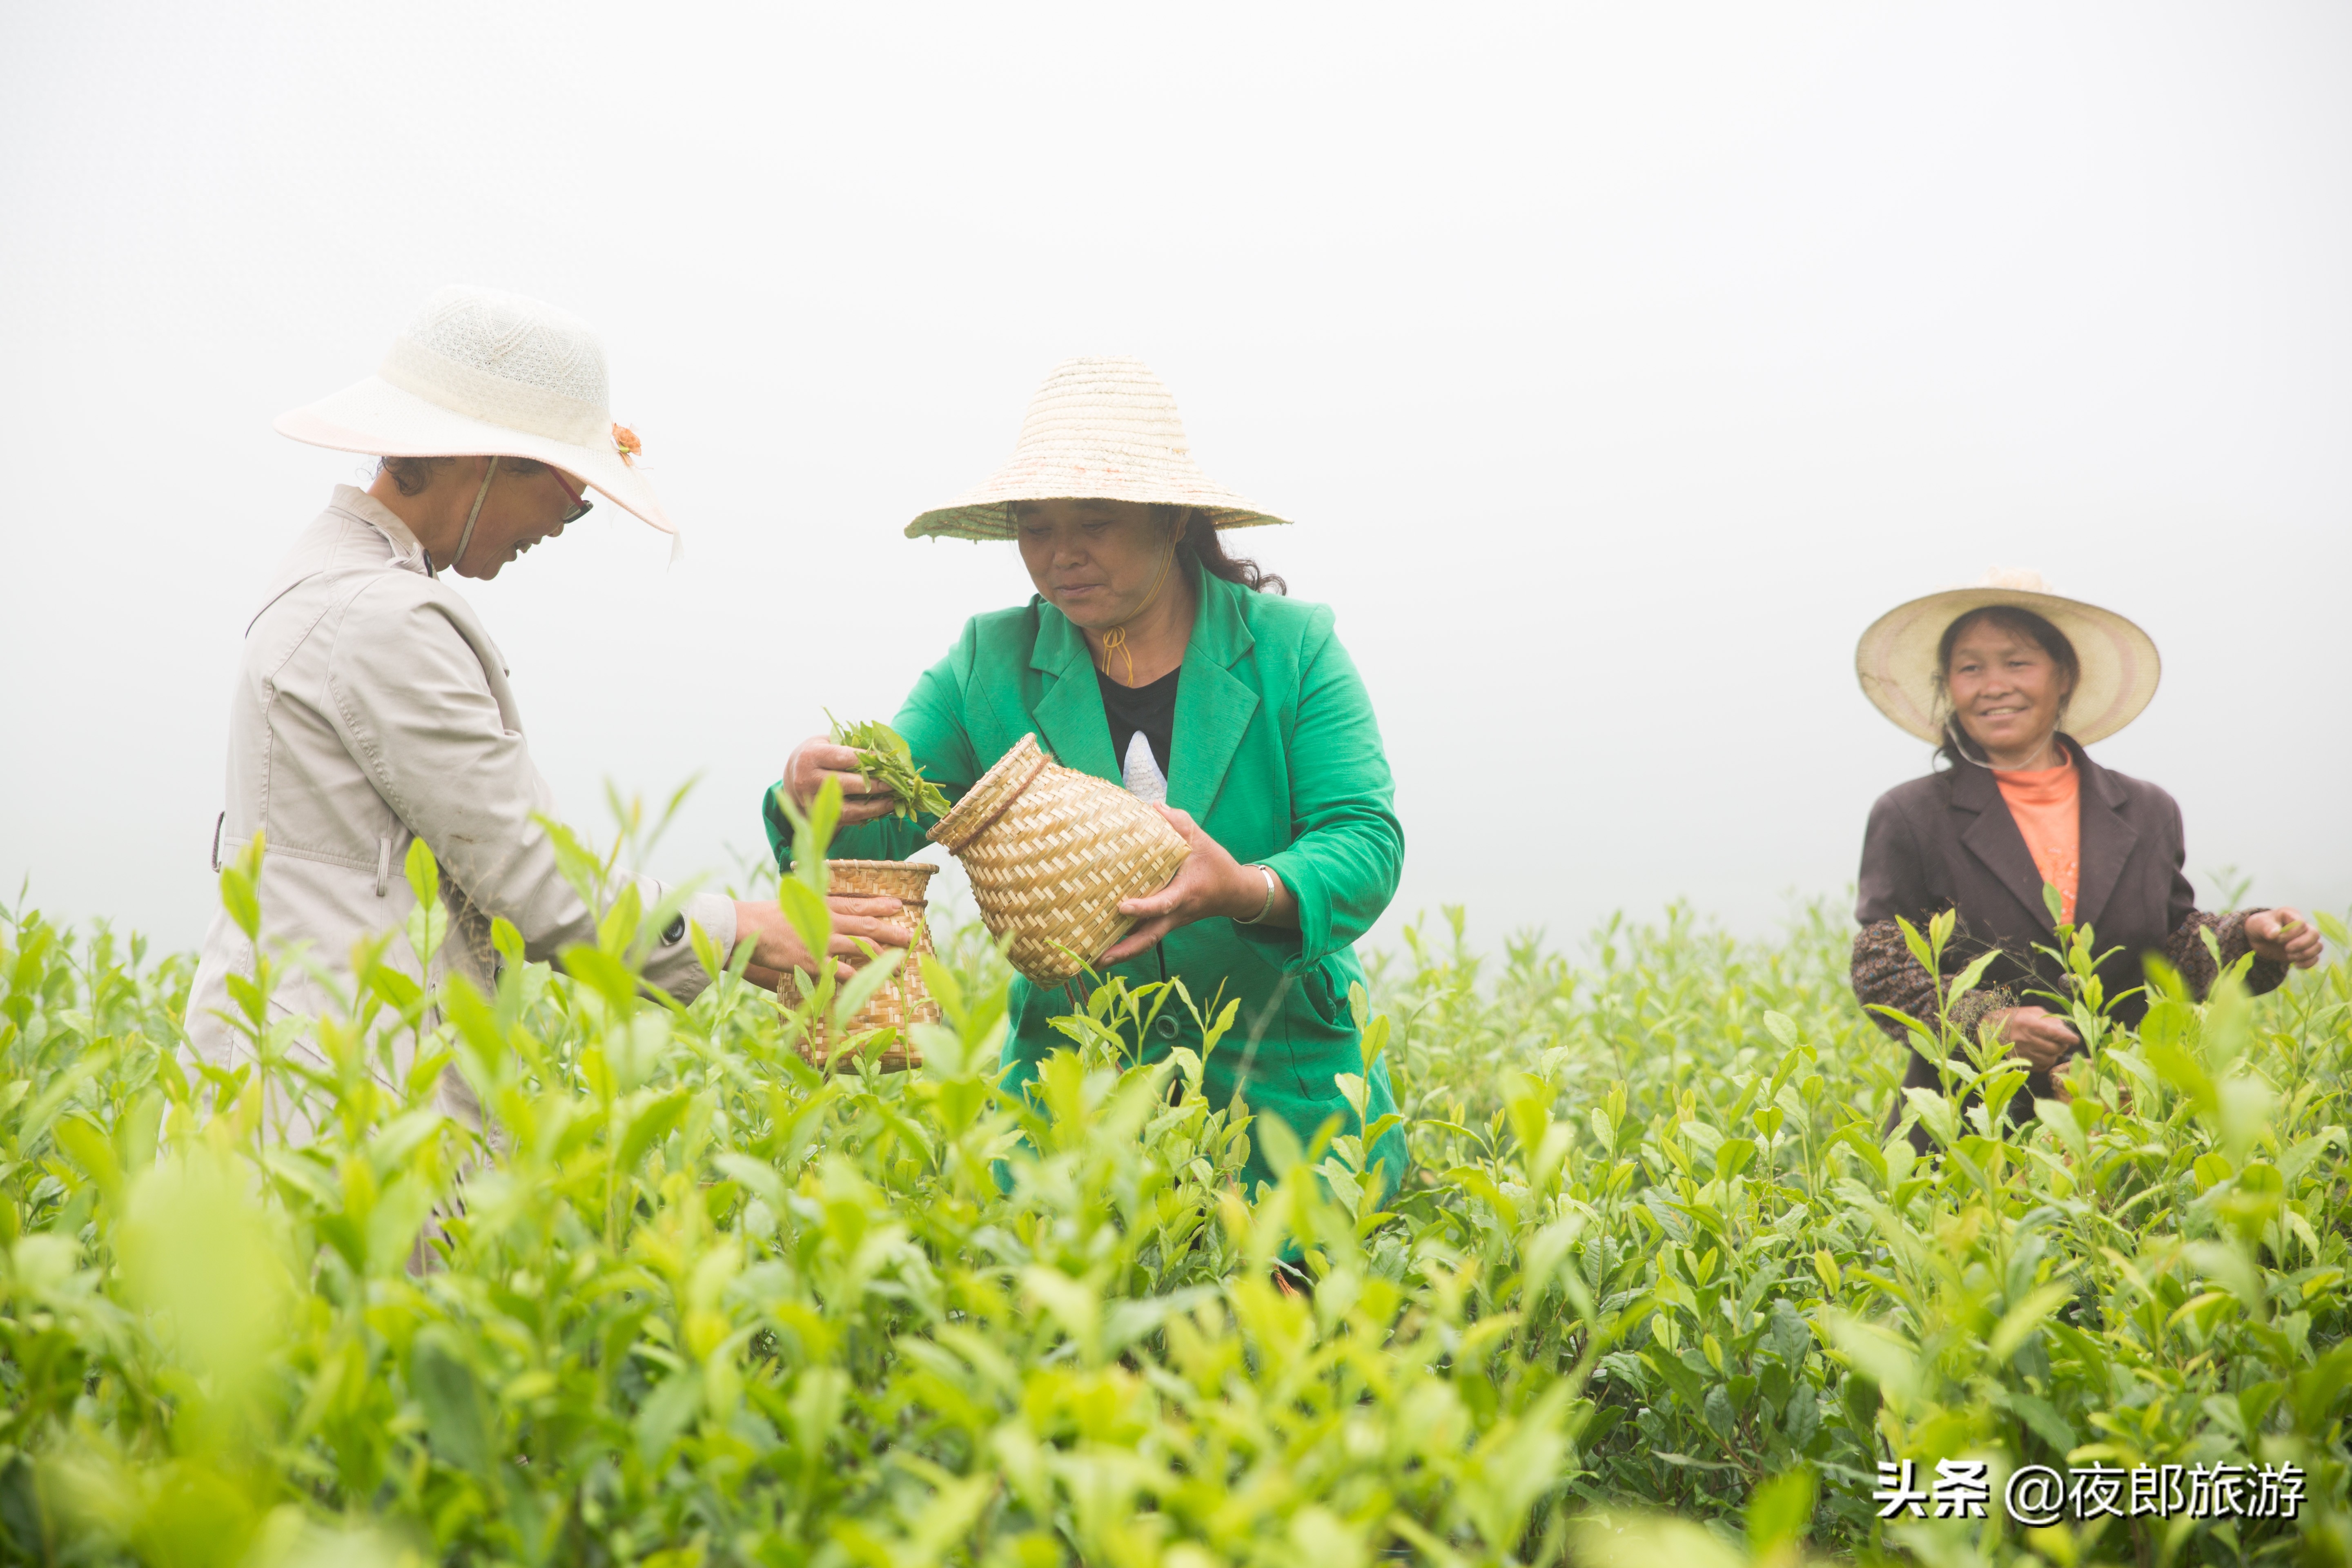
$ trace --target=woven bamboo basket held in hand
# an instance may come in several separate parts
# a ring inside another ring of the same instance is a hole
[[[841,1048],[831,1039],[828,1021],[816,1022],[813,1037],[804,1037],[800,1047],[803,1058],[820,1068],[842,1065],[865,1053],[856,1037],[886,1027],[900,1032],[874,1059],[882,1070],[896,1071],[921,1066],[921,1053],[906,1033],[908,1025],[940,1021],[940,1006],[925,989],[919,969],[919,958],[933,952],[924,916],[929,879],[940,868],[919,862],[833,859],[826,861],[830,891],[838,894],[895,897],[902,901],[911,941],[898,970],[848,1022]],[[790,973],[779,983],[779,1001],[787,1006],[798,1004],[803,994]],[[865,959],[845,960],[853,969],[863,968]]]
[[[932,827],[929,837],[956,855],[965,868],[984,921],[1000,941],[1011,933],[1008,959],[1025,977],[1041,985],[1058,985],[1076,975],[1135,926],[1135,918],[1118,913],[1118,902],[1157,891],[1170,881],[1191,851],[1185,840],[1158,813],[1117,784],[1055,763],[1026,734]]]

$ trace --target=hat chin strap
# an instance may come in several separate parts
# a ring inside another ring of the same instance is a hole
[[[1181,522],[1172,534],[1167,553],[1160,561],[1144,599],[1124,622],[1108,629],[1103,638],[1097,668],[1107,675],[1110,655],[1116,650],[1125,658],[1127,673],[1126,685],[1134,686],[1134,661],[1127,633],[1127,626],[1139,617],[1153,605],[1169,578],[1182,537],[1183,526]]]
[[[465,556],[472,538],[489,488],[499,461],[499,456],[489,458],[484,478],[474,500],[454,556],[448,568],[455,574]]]

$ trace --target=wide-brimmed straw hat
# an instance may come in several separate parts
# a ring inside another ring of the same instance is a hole
[[[319,401],[279,416],[275,428],[299,441],[340,450],[390,457],[503,456],[532,458],[565,469],[664,533],[677,531],[644,477],[633,467],[637,439],[612,420],[606,362],[600,338],[585,322],[542,301],[488,289],[459,285],[440,289],[399,334],[375,374]]]
[[[1863,690],[1885,716],[1904,730],[1930,742],[1943,740],[1937,664],[1942,635],[1959,616],[1988,606],[2012,605],[2038,614],[2065,635],[2077,654],[2082,672],[2066,707],[2064,729],[2084,744],[2113,735],[2139,715],[2155,694],[2160,674],[2159,652],[2146,632],[2116,612],[2053,594],[2037,573],[1996,569],[1976,585],[1948,590],[1906,602],[1878,618],[1863,635],[1856,651],[1856,667]]]
[[[1207,479],[1191,454],[1175,403],[1166,386],[1140,360],[1130,357],[1083,357],[1065,360],[1053,369],[1029,405],[1012,459],[986,480],[940,508],[924,511],[906,527],[906,536],[948,535],[973,539],[1015,538],[1014,502],[1086,498],[1199,507],[1219,529],[1287,522]]]

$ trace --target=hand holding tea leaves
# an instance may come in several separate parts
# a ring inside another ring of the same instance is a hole
[[[2082,1044],[2076,1031],[2062,1017],[2039,1005],[2021,1005],[1994,1014],[1987,1021],[1996,1024],[1999,1037],[2011,1047],[2011,1054],[2027,1062],[2036,1071],[2049,1072]]]
[[[2254,910],[2246,916],[2243,928],[2250,945],[2259,958],[2308,969],[2316,964],[2324,948],[2320,933],[2299,910],[2284,908]]]
[[[831,775],[844,790],[843,822],[855,823],[893,815],[910,821],[946,814],[951,804],[939,788],[924,777],[905,740],[887,725],[876,721],[845,724],[826,712],[832,725],[830,738],[813,738],[796,750],[786,769],[786,782],[794,797],[804,805]]]

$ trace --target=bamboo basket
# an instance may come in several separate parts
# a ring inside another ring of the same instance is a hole
[[[929,879],[940,868],[920,862],[834,859],[826,861],[830,891],[839,894],[896,897],[904,904],[910,937],[906,957],[891,982],[881,987],[849,1022],[840,1042],[830,1039],[830,1022],[820,1020],[799,1045],[803,1057],[820,1068],[842,1066],[871,1048],[857,1037],[887,1027],[899,1032],[873,1059],[885,1071],[905,1070],[921,1066],[921,1053],[906,1032],[909,1025],[940,1021],[940,1005],[926,991],[919,970],[919,958],[933,952],[924,916]],[[787,974],[779,984],[779,1002],[796,1005],[803,994],[793,975]],[[845,960],[854,970],[865,966],[862,959]]]
[[[1024,737],[977,782],[929,834],[963,863],[984,922],[999,941],[1010,936],[1009,960],[1023,974],[1040,985],[1059,985],[1079,973],[1137,923],[1117,910],[1119,902],[1163,889],[1190,853],[1188,843],[1157,812],[1115,784],[1055,764],[1031,734]]]

